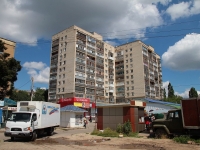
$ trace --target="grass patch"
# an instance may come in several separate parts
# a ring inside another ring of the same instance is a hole
[[[178,143],[187,144],[189,140],[190,142],[191,140],[192,139],[188,136],[182,135],[178,137],[174,137],[173,140],[174,141]]]
[[[193,143],[200,144],[200,139],[195,139],[185,135],[182,135],[178,137],[174,137],[173,140],[174,141],[178,143],[187,144],[188,144],[189,141]]]
[[[94,131],[90,134],[93,135],[94,135],[106,137],[118,137],[119,135],[120,134],[116,131],[109,128],[107,128],[102,131],[94,129],[96,130],[92,130]],[[130,132],[128,135],[124,134],[124,137],[139,137],[138,134],[139,133]]]

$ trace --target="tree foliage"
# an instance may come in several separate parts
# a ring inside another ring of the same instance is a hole
[[[37,88],[33,95],[33,101],[48,101],[48,90]]]
[[[3,42],[0,39],[0,52],[4,52],[2,53],[0,53],[0,88],[0,99],[4,99],[4,97],[11,94],[14,88],[14,83],[17,79],[18,72],[22,69],[21,68],[20,61],[18,61],[13,58],[9,58],[10,54],[9,54],[5,52],[7,48],[5,47]]]
[[[174,95],[174,90],[172,85],[170,84],[172,83],[169,83],[168,88],[168,98],[172,98],[176,95]]]
[[[30,100],[30,96],[28,92],[27,91],[19,90],[15,90],[17,89],[13,90],[12,94],[10,95],[10,99],[14,100],[15,101],[29,101]]]
[[[166,99],[166,91],[164,87],[163,91],[164,99]]]
[[[195,88],[193,87],[192,87],[189,92],[189,98],[194,98],[198,97],[198,94]]]

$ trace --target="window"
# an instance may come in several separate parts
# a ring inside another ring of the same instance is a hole
[[[175,112],[175,118],[179,118],[179,116],[178,112]]]
[[[128,60],[126,60],[126,63],[128,63]]]
[[[129,96],[129,93],[127,93],[127,96]]]
[[[104,65],[107,67],[108,67],[108,65]]]
[[[61,75],[59,75],[59,79],[61,79]]]
[[[37,119],[37,115],[35,114],[34,113],[31,120],[36,121]]]
[[[128,74],[128,70],[126,70],[127,75]]]
[[[64,88],[62,88],[62,92],[64,92]]]
[[[60,72],[63,70],[60,68],[59,71]]]
[[[134,84],[134,81],[132,79],[131,84]]]
[[[67,39],[67,35],[65,35],[65,39]]]
[[[132,53],[131,52],[130,57],[132,57]]]
[[[131,73],[133,73],[133,69],[131,69]]]
[[[126,68],[128,68],[128,65],[126,65]]]
[[[65,65],[66,61],[63,61],[63,65]]]
[[[108,81],[105,81],[106,84],[108,84]]]
[[[134,90],[134,86],[132,86],[132,90]]]
[[[62,63],[61,61],[59,65],[60,65],[61,67]]]
[[[106,96],[108,96],[108,93],[106,93]]]
[[[60,88],[58,88],[58,92],[60,92]]]
[[[132,96],[134,96],[134,92],[132,92]]]
[[[124,50],[127,52],[128,52],[128,50]]]
[[[133,79],[133,75],[131,75],[131,79]]]
[[[129,84],[129,81],[127,81],[127,84]]]
[[[61,85],[61,82],[59,80],[58,85]]]
[[[129,87],[127,87],[127,92],[129,89]]]
[[[131,69],[133,66],[133,64],[130,64]]]
[[[63,74],[63,78],[65,78],[65,74]]]
[[[61,37],[61,42],[63,39],[63,37]]]
[[[133,61],[131,57],[130,62],[132,62]]]
[[[132,51],[132,48],[130,48],[130,51]]]
[[[65,71],[65,67],[63,67],[63,71]]]
[[[129,76],[126,76],[126,79],[129,79]]]
[[[128,57],[128,55],[125,56]]]

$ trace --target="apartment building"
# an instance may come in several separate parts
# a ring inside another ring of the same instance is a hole
[[[2,53],[6,52],[6,53],[10,54],[9,58],[13,58],[14,56],[16,43],[14,42],[0,37],[0,39],[3,43],[4,41],[4,45],[7,49],[4,51],[0,51],[0,53]]]
[[[76,26],[71,26],[71,27],[56,34],[52,37],[51,60],[49,86],[49,101],[56,102],[61,98],[68,98],[72,97],[89,98],[91,102],[119,103],[126,102],[134,98],[141,98],[148,97],[160,99],[162,95],[161,87],[162,79],[161,72],[160,57],[155,53],[153,48],[144,44],[140,41],[131,42],[117,47],[115,47],[103,41],[103,37],[95,32],[88,32]]]

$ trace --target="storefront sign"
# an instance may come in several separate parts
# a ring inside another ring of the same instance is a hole
[[[61,107],[63,107],[69,105],[73,105],[79,107],[86,108],[90,108],[90,99],[85,98],[74,97],[70,98],[63,98],[59,99],[58,105],[59,103]]]
[[[16,111],[17,109],[17,107],[8,107],[8,110]]]
[[[82,103],[80,102],[74,102],[74,106],[81,107],[82,107]]]

